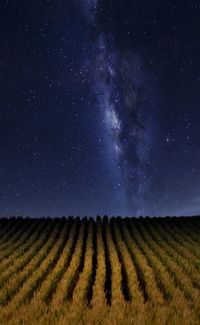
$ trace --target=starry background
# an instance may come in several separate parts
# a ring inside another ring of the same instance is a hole
[[[30,216],[93,215],[101,214],[130,216],[135,215],[192,215],[200,213],[200,32],[200,1],[182,1],[82,0],[40,0],[18,1],[7,0],[0,2],[0,215],[18,215]]]

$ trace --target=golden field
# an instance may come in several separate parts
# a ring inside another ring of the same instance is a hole
[[[129,324],[200,324],[200,221],[199,217],[185,218],[114,218],[74,218],[70,217],[58,219],[48,219],[13,218],[0,220],[0,324]]]

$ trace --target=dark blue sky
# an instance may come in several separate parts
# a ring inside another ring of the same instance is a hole
[[[85,215],[110,214],[133,215],[200,214],[200,209],[200,50],[200,5],[198,1],[131,1],[117,0],[103,1],[99,0],[15,1],[1,1],[0,8],[0,209],[0,215],[30,215],[34,216],[51,215]]]

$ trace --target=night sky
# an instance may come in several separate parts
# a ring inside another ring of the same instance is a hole
[[[1,0],[0,5],[0,215],[5,216],[19,215],[28,216],[57,216],[66,215],[95,216],[99,214],[130,216],[149,215],[191,215],[200,214],[200,4],[198,0],[163,1],[103,0],[35,0],[23,1]]]

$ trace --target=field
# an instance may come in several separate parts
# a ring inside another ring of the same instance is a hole
[[[99,217],[95,220],[85,218],[81,219],[69,217],[58,219],[42,219],[38,220],[17,218],[5,219],[0,219],[0,324],[173,324],[200,324],[200,221],[199,217],[185,218],[134,218],[130,219]]]

